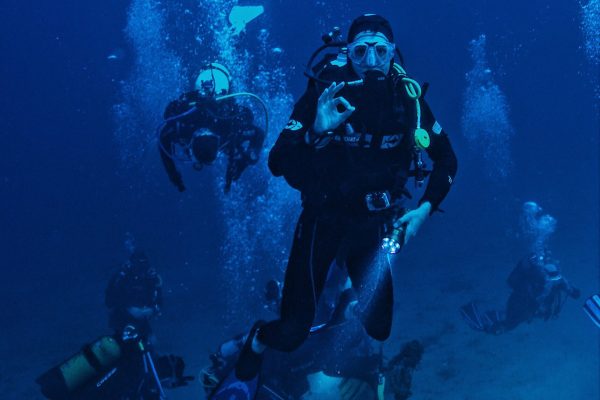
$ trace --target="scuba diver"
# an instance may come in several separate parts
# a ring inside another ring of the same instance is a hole
[[[359,319],[369,336],[380,341],[386,340],[391,332],[393,299],[391,267],[381,249],[384,235],[393,235],[397,246],[405,244],[418,230],[430,214],[436,210],[449,191],[457,170],[457,161],[447,135],[423,98],[424,92],[418,83],[407,76],[402,66],[396,63],[394,38],[390,23],[381,16],[371,14],[358,17],[352,22],[346,42],[337,41],[337,35],[321,49],[335,47],[340,51],[326,56],[323,61],[312,69],[313,54],[306,71],[309,81],[307,89],[295,106],[290,119],[270,152],[268,166],[275,177],[283,176],[290,186],[300,191],[303,209],[298,221],[284,280],[280,318],[267,323],[259,321],[250,330],[236,365],[236,377],[244,382],[256,379],[259,374],[265,348],[291,353],[308,338],[330,265],[341,248],[347,249],[346,268],[357,296]],[[423,196],[414,210],[407,212],[401,203],[411,194],[404,188],[410,174],[421,185],[429,172],[428,182]],[[425,150],[434,164],[431,171],[426,171],[422,157]],[[396,232],[404,231],[402,239]],[[395,245],[388,252],[397,251]]]
[[[243,171],[249,166],[257,163],[263,147],[265,132],[254,124],[254,115],[250,109],[236,104],[232,99],[242,96],[252,97],[260,102],[266,113],[266,107],[260,98],[250,93],[239,93],[229,94],[231,77],[226,67],[217,63],[209,63],[199,74],[195,83],[195,90],[182,94],[179,98],[168,105],[164,113],[164,122],[159,128],[159,150],[164,167],[170,180],[180,192],[186,191],[181,175],[176,166],[176,162],[189,163],[197,170],[213,163],[219,153],[226,154],[228,161],[225,179],[225,192],[229,191],[232,183],[240,178]],[[268,131],[268,115],[266,127]]]
[[[150,266],[149,261],[144,252],[135,249],[129,259],[110,279],[105,292],[105,304],[109,310],[109,327],[119,334],[125,327],[129,325],[135,326],[137,332],[146,340],[150,339],[151,331],[150,320],[159,315],[162,304],[162,279],[155,269]]]
[[[266,349],[260,382],[243,382],[236,380],[231,372],[246,340],[246,335],[241,334],[221,344],[216,352],[210,355],[211,365],[202,371],[201,380],[209,400],[254,399],[258,400],[303,399],[319,398],[324,395],[345,400],[383,399],[386,394],[398,400],[410,398],[411,393],[412,373],[420,361],[424,349],[422,344],[416,340],[406,343],[398,354],[389,361],[384,359],[381,347],[374,346],[374,342],[365,332],[355,312],[357,302],[353,292],[349,287],[349,281],[342,268],[334,265],[331,269],[319,305],[315,322],[305,343],[301,348],[290,353],[283,353]],[[276,313],[281,304],[281,284],[275,280],[270,280],[265,287],[265,308]],[[322,386],[314,381],[329,383]]]
[[[147,256],[139,250],[134,250],[127,262],[110,279],[105,295],[105,302],[109,310],[109,325],[114,331],[113,335],[100,337],[95,341],[84,345],[83,349],[58,366],[47,371],[36,380],[45,396],[53,400],[90,400],[99,399],[134,400],[160,400],[167,399],[163,388],[174,388],[186,385],[193,377],[184,376],[185,363],[182,358],[172,355],[157,356],[154,350],[150,321],[159,314],[162,303],[162,279],[150,265]]]
[[[509,276],[507,282],[511,290],[509,298],[503,311],[490,311],[482,312],[476,302],[470,302],[460,308],[461,315],[472,329],[489,333],[498,334],[510,331],[514,329],[523,322],[530,322],[538,317],[546,321],[552,318],[557,318],[567,298],[571,297],[575,299],[579,298],[581,292],[569,283],[562,275],[558,266],[558,261],[553,259],[547,245],[547,241],[556,229],[557,222],[555,218],[548,214],[543,214],[543,209],[535,201],[527,201],[522,205],[521,224],[521,232],[523,237],[529,240],[530,254],[519,261]]]
[[[471,328],[487,333],[499,334],[511,331],[524,322],[530,322],[537,318],[547,321],[552,318],[557,318],[567,298],[579,299],[580,291],[569,283],[562,275],[556,260],[552,259],[547,249],[544,255],[531,254],[520,261],[509,275],[507,282],[512,291],[507,302],[504,311],[491,311],[481,312],[476,302],[471,302],[461,307],[460,311],[462,316]]]

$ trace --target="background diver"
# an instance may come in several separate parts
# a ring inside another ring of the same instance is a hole
[[[321,396],[343,400],[362,400],[390,398],[404,400],[411,396],[412,374],[421,359],[424,349],[422,344],[415,340],[405,343],[399,353],[390,360],[385,359],[382,350],[365,332],[355,312],[356,300],[353,292],[349,287],[349,280],[341,267],[334,265],[330,270],[311,333],[303,346],[294,352],[288,353],[267,350],[258,387],[251,383],[228,379],[246,339],[245,335],[241,334],[221,344],[216,352],[210,355],[211,365],[202,371],[201,377],[208,399],[215,400],[238,398],[234,395],[244,384],[249,394],[256,391],[254,400],[304,399],[317,399]],[[265,290],[265,308],[276,313],[281,304],[280,284],[274,280],[267,282]],[[325,389],[316,382],[329,381]]]
[[[129,325],[134,326],[138,334],[146,341],[151,341],[151,320],[160,315],[163,302],[162,289],[162,278],[150,264],[148,258],[145,253],[139,250],[134,250],[127,261],[111,277],[105,291],[105,304],[109,311],[109,327],[119,334]]]
[[[162,304],[162,279],[150,265],[147,257],[142,251],[134,250],[130,257],[111,278],[106,290],[105,302],[109,310],[109,324],[114,333],[110,336],[104,336],[91,343],[84,345],[82,351],[74,355],[60,365],[51,369],[39,377],[37,381],[46,397],[53,400],[162,400],[167,398],[163,389],[184,386],[192,377],[184,376],[185,363],[182,358],[172,355],[157,356],[154,346],[150,321],[158,315]]]
[[[504,311],[480,311],[479,306],[473,301],[460,308],[461,314],[472,329],[494,334],[499,334],[513,330],[522,323],[531,321],[537,318],[547,320],[558,317],[564,303],[568,297],[575,299],[580,298],[580,291],[569,283],[563,276],[558,266],[558,262],[550,257],[548,251],[543,255],[531,254],[519,261],[508,277],[507,284],[512,289]]]
[[[521,224],[521,234],[529,240],[530,254],[520,260],[509,275],[507,283],[511,291],[504,310],[500,311],[493,310],[482,312],[476,302],[471,302],[461,307],[460,311],[463,318],[473,329],[489,333],[497,334],[513,330],[520,324],[524,322],[530,322],[536,318],[547,320],[558,316],[567,297],[579,298],[581,292],[569,283],[563,276],[558,265],[558,261],[552,258],[547,246],[547,241],[556,229],[556,219],[548,214],[544,214],[542,209],[535,201],[527,201],[522,205]]]
[[[168,105],[164,113],[164,122],[159,129],[159,150],[163,164],[171,182],[182,192],[186,189],[181,174],[177,169],[176,162],[190,163],[196,171],[214,162],[220,152],[226,155],[228,160],[226,172],[224,190],[228,192],[233,181],[237,180],[248,166],[256,164],[262,151],[265,132],[254,124],[254,116],[249,108],[236,104],[234,98],[240,96],[249,96],[259,100],[266,113],[266,107],[260,98],[250,93],[241,93],[229,94],[231,76],[226,67],[217,63],[211,63],[199,73],[195,83],[195,90],[182,94],[179,98]]]
[[[423,93],[418,83],[407,77],[402,66],[394,62],[395,52],[394,38],[389,22],[381,16],[370,14],[355,19],[349,30],[347,43],[339,44],[340,53],[325,56],[325,60],[307,74],[311,77],[306,91],[295,105],[289,122],[281,133],[269,155],[269,167],[274,176],[283,176],[290,185],[301,192],[303,210],[299,218],[285,275],[280,318],[267,323],[257,322],[252,329],[236,365],[236,376],[242,380],[252,380],[259,372],[263,353],[266,348],[287,352],[297,349],[308,336],[329,268],[340,248],[347,248],[346,268],[357,296],[361,322],[369,336],[380,341],[387,340],[392,330],[393,292],[390,266],[380,251],[382,237],[395,225],[405,225],[405,241],[414,236],[431,212],[436,210],[449,191],[457,169],[457,161],[447,136],[422,97]],[[433,167],[423,196],[416,209],[405,213],[402,205],[403,197],[409,195],[405,187],[413,161],[417,167],[412,173],[422,182],[423,165],[420,151],[426,151],[433,162]]]

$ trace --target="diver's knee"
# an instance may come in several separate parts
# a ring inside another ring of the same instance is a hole
[[[369,335],[369,336],[376,340],[381,342],[385,341],[390,337],[391,333],[391,327],[388,329],[380,329],[366,330]]]
[[[391,321],[381,321],[377,323],[370,321],[368,321],[372,323],[364,323],[363,325],[368,335],[372,338],[378,341],[384,341],[390,338],[392,325]]]

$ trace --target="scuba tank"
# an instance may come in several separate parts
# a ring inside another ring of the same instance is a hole
[[[62,399],[81,388],[91,380],[95,378],[99,378],[113,367],[121,357],[123,353],[123,349],[117,340],[109,336],[103,336],[92,343],[84,346],[81,351],[77,353],[59,365],[50,369],[37,378],[36,382],[41,386],[41,390],[44,396],[51,399]]]

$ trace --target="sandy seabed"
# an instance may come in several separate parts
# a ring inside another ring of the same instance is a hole
[[[424,356],[413,378],[413,400],[592,400],[600,398],[599,331],[580,309],[585,297],[597,291],[597,256],[592,249],[570,248],[562,252],[564,273],[582,292],[582,299],[568,300],[559,318],[548,322],[536,321],[518,327],[515,331],[499,336],[487,335],[470,330],[461,319],[457,308],[474,298],[490,308],[502,308],[509,293],[504,281],[517,259],[506,253],[490,261],[487,250],[478,253],[457,250],[452,254],[418,254],[408,248],[402,255],[411,266],[395,265],[395,311],[394,332],[384,347],[386,355],[393,356],[407,340],[420,339],[426,346]],[[107,332],[105,312],[102,302],[103,283],[99,282],[96,288],[71,287],[75,294],[65,294],[64,299],[38,299],[35,294],[44,289],[45,282],[33,282],[30,288],[14,288],[14,292],[3,293],[2,298],[5,316],[0,334],[0,398],[5,400],[42,399],[34,380],[37,375],[74,352],[84,343]],[[206,316],[216,315],[209,302],[194,301],[196,295],[189,293],[183,296],[166,294],[165,304],[186,305],[186,312],[177,312],[178,307],[166,306],[164,316],[156,322],[157,348],[159,352],[183,355],[186,361],[188,374],[197,375],[208,363],[208,356],[219,343],[236,333],[223,331],[219,324]],[[197,379],[187,387],[167,392],[172,400],[203,399],[204,394]],[[97,296],[83,295],[95,291],[101,294]]]

